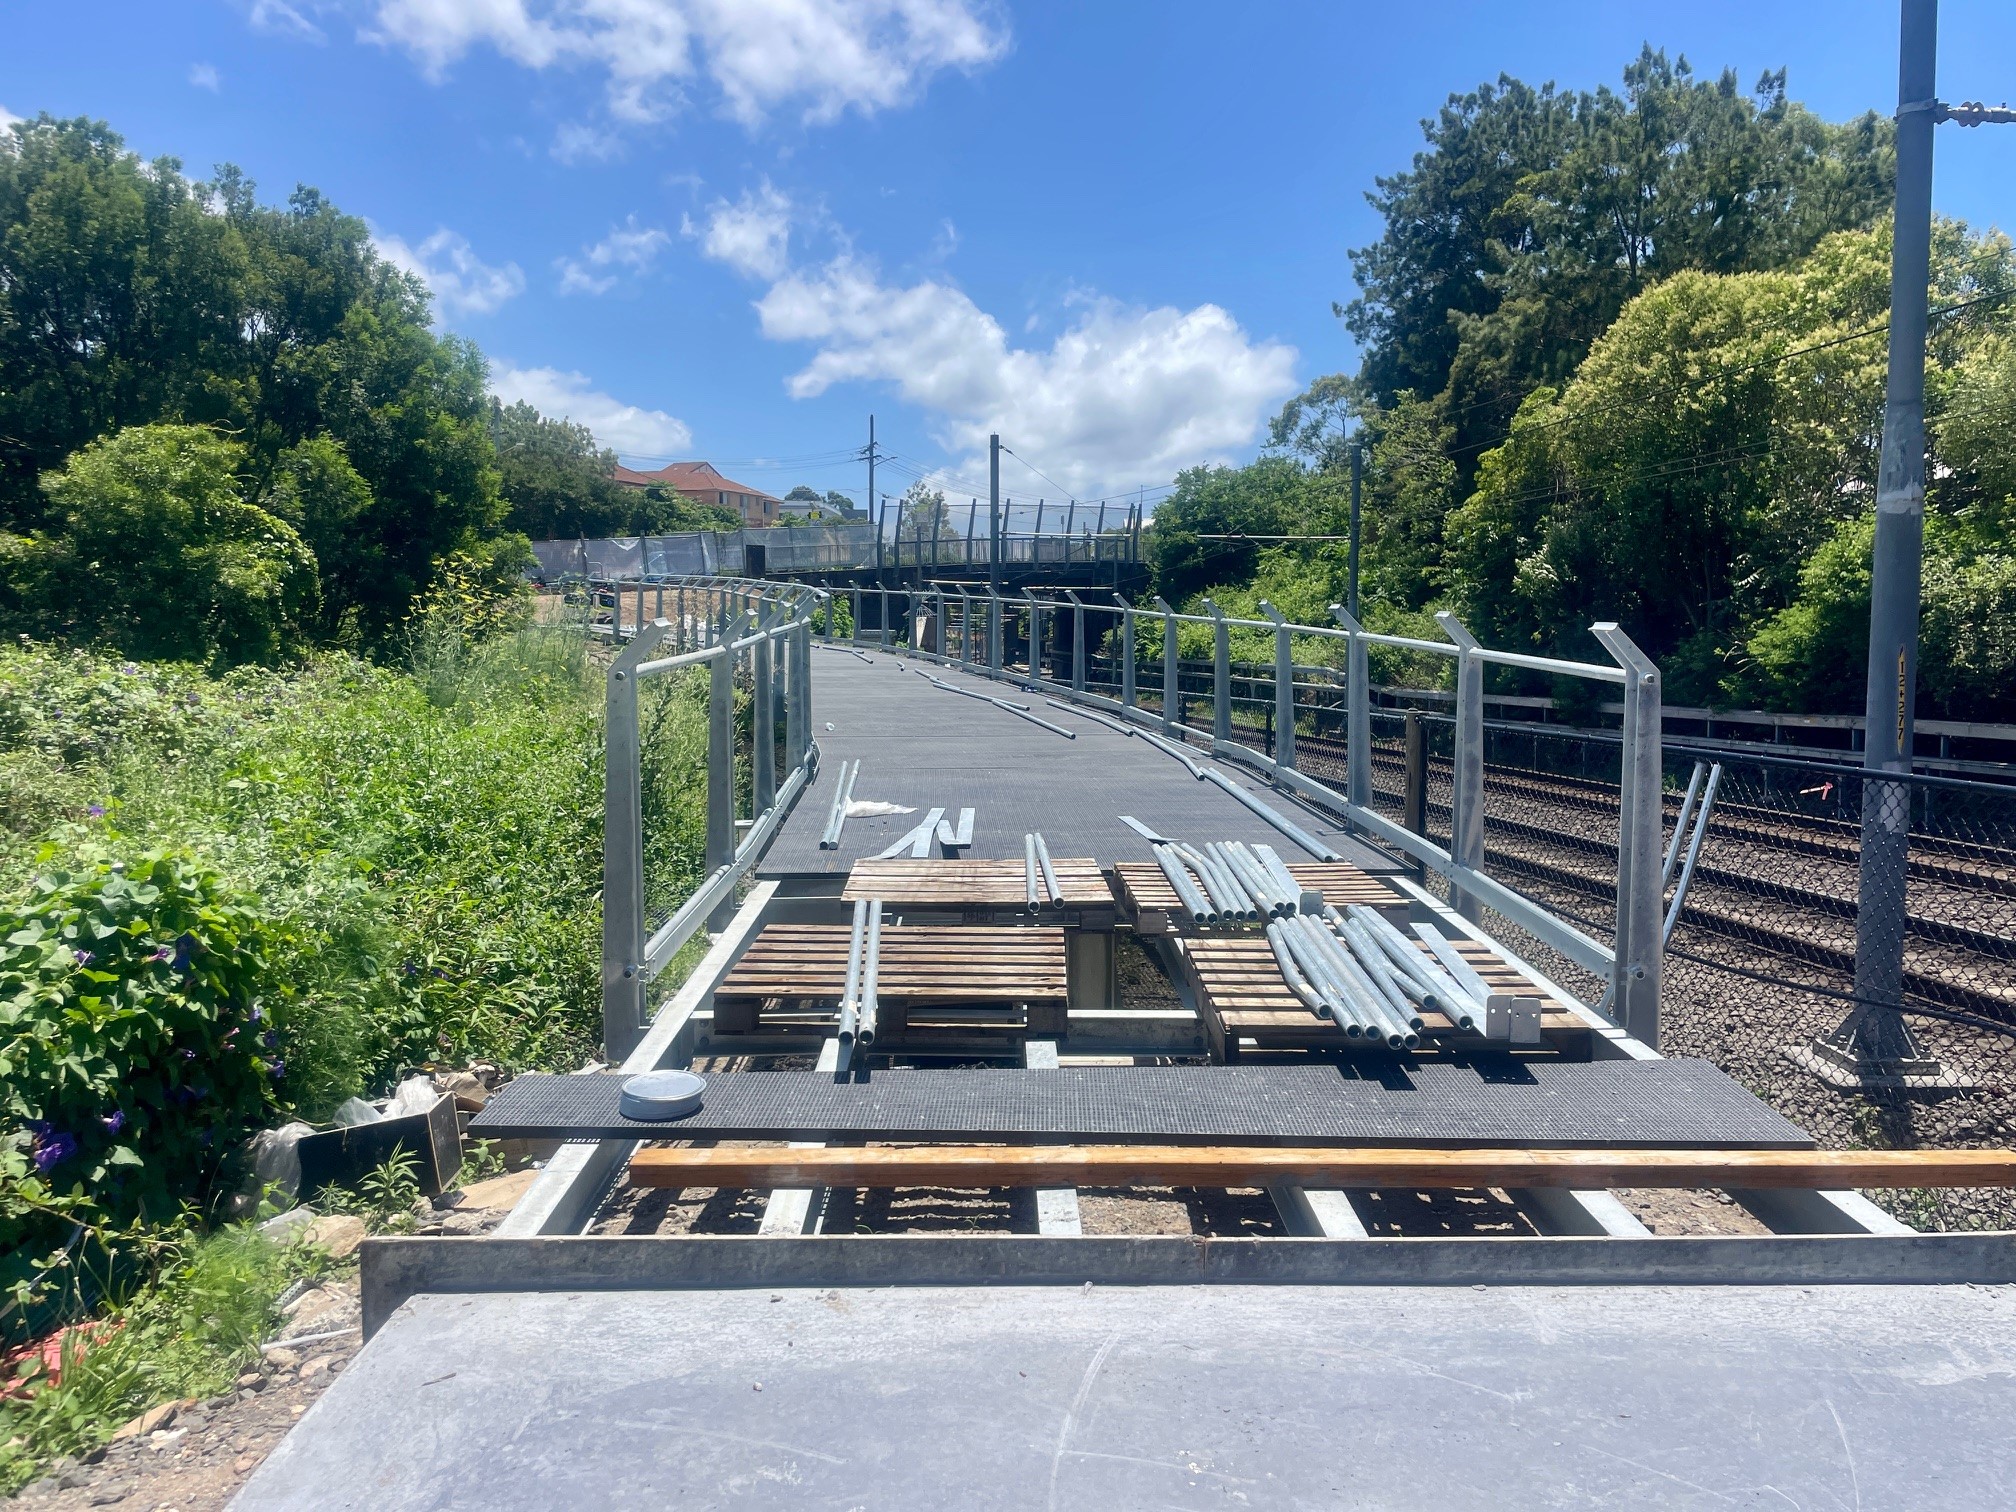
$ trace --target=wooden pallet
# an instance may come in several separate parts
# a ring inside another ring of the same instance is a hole
[[[842,893],[843,902],[877,898],[906,913],[956,913],[969,924],[1061,923],[1067,927],[1112,930],[1116,921],[1116,904],[1110,887],[1093,858],[1053,858],[1053,868],[1064,897],[1062,909],[1046,905],[1034,917],[1026,912],[1026,865],[1020,860],[903,858],[859,860],[853,864]]]
[[[877,979],[879,1043],[938,1031],[1061,1034],[1066,1031],[1068,986],[1064,931],[1060,927],[1005,929],[885,925],[882,931]],[[832,1033],[845,980],[850,938],[849,926],[773,924],[764,928],[714,991],[715,1033],[799,1032]]]
[[[1124,862],[1116,864],[1116,890],[1123,912],[1141,935],[1225,935],[1258,934],[1260,923],[1236,922],[1199,926],[1181,905],[1162,868],[1154,862]],[[1382,879],[1346,862],[1288,864],[1290,874],[1303,888],[1320,890],[1328,903],[1341,909],[1354,902],[1381,909],[1397,922],[1403,922],[1409,901]]]
[[[1365,1049],[1364,1041],[1351,1040],[1331,1021],[1316,1015],[1288,990],[1265,937],[1247,936],[1198,938],[1177,943],[1177,951],[1196,997],[1215,1060],[1237,1061],[1242,1041],[1260,1049],[1326,1050]],[[1582,1058],[1588,1053],[1588,1026],[1557,1000],[1546,995],[1509,962],[1487,947],[1465,939],[1450,942],[1493,991],[1542,997],[1542,1044],[1560,1054]],[[1423,1038],[1454,1046],[1487,1044],[1480,1035],[1459,1033],[1442,1014],[1425,1013]]]

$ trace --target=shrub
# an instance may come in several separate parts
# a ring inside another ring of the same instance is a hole
[[[315,559],[293,526],[240,496],[244,449],[203,426],[157,425],[129,428],[84,447],[41,480],[58,528],[9,543],[8,575],[19,583],[16,610],[35,628],[105,641],[129,655],[174,660],[272,661],[296,642],[319,593]]]
[[[94,1232],[135,1219],[168,1221],[190,1197],[201,1201],[214,1187],[227,1152],[270,1108],[285,1070],[271,1013],[269,926],[259,911],[226,888],[215,872],[173,852],[155,851],[127,866],[102,854],[71,871],[45,870],[0,909],[0,1114],[0,1279],[20,1302],[33,1304],[51,1282],[49,1250],[67,1247],[74,1227]]]

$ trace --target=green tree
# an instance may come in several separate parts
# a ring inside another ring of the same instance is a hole
[[[7,539],[8,578],[20,587],[19,611],[37,628],[108,642],[134,657],[176,660],[272,661],[295,643],[316,607],[315,559],[292,525],[241,496],[244,448],[200,426],[131,427],[87,446],[41,481],[49,503],[45,530]]]
[[[1424,129],[1429,145],[1408,172],[1380,181],[1371,201],[1387,223],[1380,240],[1351,254],[1362,296],[1340,312],[1366,349],[1360,376],[1369,398],[1391,405],[1404,390],[1441,404],[1462,488],[1526,396],[1540,385],[1560,387],[1630,298],[1680,270],[1734,272],[1782,268],[1808,253],[1831,231],[1872,226],[1888,206],[1894,163],[1889,127],[1873,116],[1830,125],[1787,98],[1785,72],[1766,73],[1747,97],[1729,70],[1711,82],[1649,45],[1624,72],[1623,89],[1565,94],[1507,79],[1452,100]]]
[[[448,556],[499,534],[505,524],[489,434],[484,361],[471,345],[431,333],[426,289],[374,255],[368,227],[303,187],[282,208],[259,205],[251,182],[227,164],[209,184],[190,182],[172,157],[143,164],[104,123],[43,116],[0,137],[0,527],[24,533],[43,524],[49,504],[35,481],[95,439],[134,425],[215,424],[240,440],[256,497],[285,484],[283,457],[311,438],[332,437],[369,493],[348,519],[342,549],[325,560],[327,624],[354,624],[367,645],[385,641]]]

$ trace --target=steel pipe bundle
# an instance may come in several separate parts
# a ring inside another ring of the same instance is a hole
[[[843,1048],[853,1045],[858,1033],[859,999],[869,905],[867,900],[860,900],[855,903],[851,929],[847,971],[839,1006],[839,1022],[837,1036]]]
[[[1350,945],[1313,917],[1297,914],[1273,926],[1288,943],[1297,964],[1327,1002],[1331,1016],[1350,1037],[1371,1037],[1394,1049],[1412,1048],[1419,1044],[1418,1022],[1409,1005],[1391,1000],[1382,984],[1366,971]]]
[[[1259,911],[1230,873],[1216,862],[1186,844],[1173,841],[1170,847],[1181,861],[1202,880],[1205,891],[1222,919],[1233,921],[1258,920]]]
[[[1412,982],[1415,990],[1409,993],[1425,1007],[1444,1014],[1459,1030],[1476,1031],[1484,1020],[1485,1004],[1438,963],[1424,956],[1378,910],[1362,905],[1351,905],[1348,911],[1348,924],[1357,928],[1387,960],[1395,972]],[[1341,926],[1347,923],[1347,918],[1328,907],[1325,913]]]
[[[1192,914],[1193,922],[1200,925],[1217,922],[1220,916],[1205,896],[1192,881],[1182,862],[1172,854],[1171,847],[1166,841],[1152,846],[1154,857],[1183,907]]]

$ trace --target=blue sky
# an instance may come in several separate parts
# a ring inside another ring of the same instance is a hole
[[[920,470],[984,485],[984,436],[998,428],[1018,458],[1004,463],[1004,490],[1019,499],[1156,491],[1184,464],[1251,456],[1278,403],[1312,377],[1356,363],[1329,303],[1354,293],[1345,251],[1377,234],[1362,193],[1418,150],[1420,117],[1498,71],[1575,88],[1613,82],[1644,40],[1688,56],[1700,73],[1789,67],[1791,94],[1832,119],[1895,106],[1894,0],[1351,4],[994,4],[976,0],[234,0],[167,5],[10,3],[0,57],[0,108],[106,118],[143,154],[175,153],[197,174],[226,159],[246,168],[269,200],[306,181],[371,223],[387,253],[427,272],[444,326],[481,343],[500,391],[584,421],[632,461],[708,457],[730,474],[780,493],[798,481],[860,493],[867,413],[898,460],[881,478],[891,493]],[[2004,100],[2016,60],[2016,8],[2005,0],[1948,0],[1942,8],[1941,96]],[[2010,225],[2016,129],[1940,129],[1936,206],[1978,225]]]

